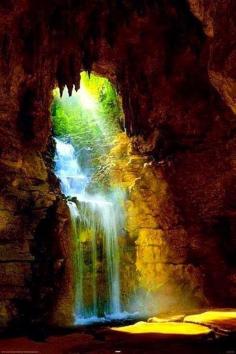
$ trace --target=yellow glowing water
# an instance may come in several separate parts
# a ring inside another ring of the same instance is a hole
[[[206,312],[199,314],[186,316],[184,320],[186,322],[202,323],[207,324],[224,322],[225,321],[230,321],[231,324],[235,324],[236,327],[236,311],[206,311]]]
[[[210,329],[205,326],[189,323],[173,322],[159,323],[155,323],[139,322],[133,325],[116,328],[111,329],[115,331],[128,333],[135,334],[151,334],[155,333],[156,334],[179,335],[206,335],[211,333],[211,329]]]

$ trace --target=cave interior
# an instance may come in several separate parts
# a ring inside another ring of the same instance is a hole
[[[133,353],[159,353],[156,346],[159,339],[166,338],[172,354],[176,338],[197,337],[196,347],[181,347],[181,353],[218,353],[222,334],[229,336],[229,348],[234,350],[236,327],[236,218],[236,68],[235,23],[236,2],[232,0],[93,0],[40,0],[1,0],[0,5],[0,160],[0,348],[11,350],[34,348],[41,353],[104,353],[122,352]],[[68,330],[60,338],[60,346],[37,347],[33,339]],[[111,345],[114,338],[121,341],[117,348]],[[9,335],[23,335],[20,341],[15,338],[7,339]]]

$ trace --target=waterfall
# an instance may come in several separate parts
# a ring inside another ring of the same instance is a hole
[[[75,323],[81,323],[87,319],[105,318],[106,317],[120,318],[121,314],[120,291],[119,260],[119,235],[123,226],[122,212],[118,199],[115,194],[104,197],[98,194],[90,194],[86,192],[86,188],[89,184],[91,177],[82,171],[76,152],[72,144],[64,142],[60,139],[56,139],[55,173],[60,180],[61,189],[65,196],[71,198],[67,202],[70,213],[75,249],[74,263],[75,265],[76,284]]]

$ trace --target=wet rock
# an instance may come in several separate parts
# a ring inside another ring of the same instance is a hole
[[[236,332],[236,313],[233,309],[228,311],[223,309],[221,310],[215,310],[207,311],[202,313],[191,315],[189,315],[184,318],[184,322],[189,323],[196,323],[204,325],[216,330],[216,331],[229,332]]]
[[[173,316],[163,317],[153,317],[149,318],[147,322],[153,323],[157,323],[172,322],[182,322],[184,320],[185,316],[186,315],[171,315]]]

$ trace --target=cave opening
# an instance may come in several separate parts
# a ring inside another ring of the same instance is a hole
[[[60,182],[60,188],[68,207],[70,216],[71,234],[73,248],[71,256],[73,260],[74,296],[74,324],[85,324],[99,321],[120,319],[129,316],[122,303],[120,277],[120,247],[121,239],[125,237],[125,189],[113,182],[111,174],[113,160],[110,154],[117,142],[127,138],[123,126],[124,116],[121,100],[115,89],[108,79],[92,73],[81,72],[80,88],[77,92],[74,87],[70,96],[66,87],[61,95],[58,87],[53,91],[52,120],[55,143],[55,166],[54,171]]]

